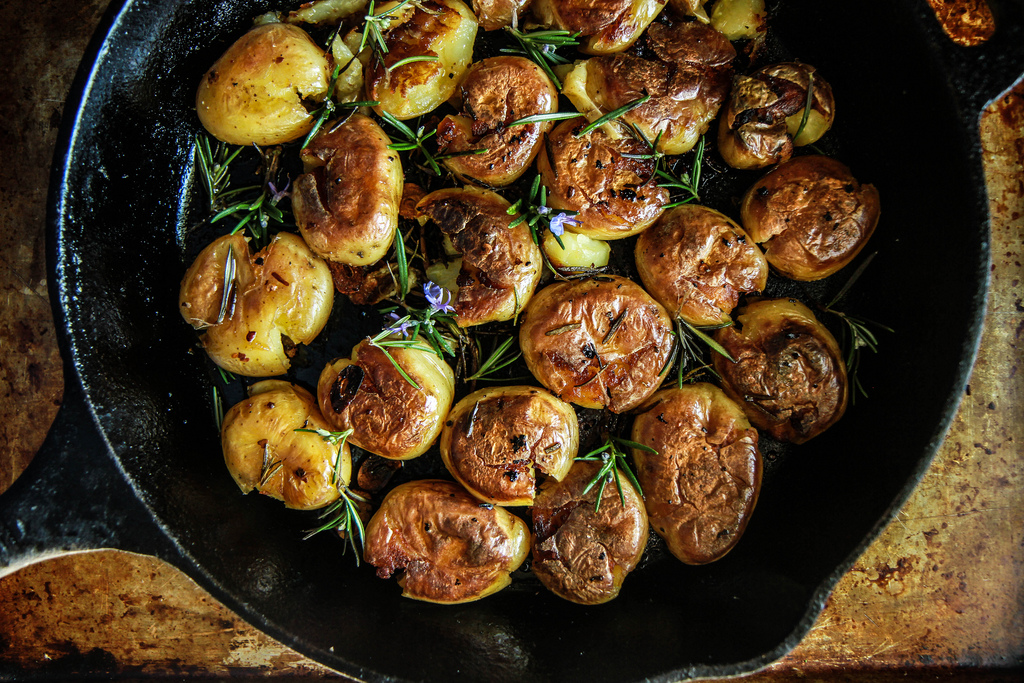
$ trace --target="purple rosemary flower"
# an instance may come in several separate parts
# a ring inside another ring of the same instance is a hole
[[[552,233],[557,236],[561,236],[565,231],[566,225],[573,226],[577,226],[582,225],[580,221],[571,215],[564,212],[560,212],[550,219],[549,228]]]
[[[268,182],[268,187],[271,192],[270,200],[272,204],[276,205],[280,200],[286,197],[290,197],[291,194],[289,190],[291,182],[289,178],[285,187],[279,191],[273,182]]]
[[[409,316],[400,317],[394,312],[390,312],[388,315],[392,322],[392,323],[387,329],[388,332],[395,333],[405,336],[409,336],[409,329],[413,324]]]
[[[423,284],[424,294],[433,311],[445,313],[454,313],[454,307],[450,305],[451,299],[451,293],[447,290],[434,282],[429,281]]]

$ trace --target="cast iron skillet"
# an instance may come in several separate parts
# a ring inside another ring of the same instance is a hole
[[[222,466],[205,360],[192,351],[195,337],[176,313],[176,290],[184,268],[184,230],[195,217],[187,202],[194,117],[190,105],[199,76],[255,12],[253,2],[214,0],[127,0],[113,5],[84,62],[68,107],[52,178],[49,255],[52,297],[65,363],[66,400],[42,450],[0,503],[0,565],[8,571],[55,554],[100,548],[118,548],[155,555],[177,566],[249,622],[319,662],[364,680],[625,681],[732,675],[759,669],[794,647],[811,626],[835,582],[894,515],[924,472],[947,429],[970,371],[982,321],[989,264],[987,210],[978,137],[979,112],[1024,70],[1024,21],[1016,3],[993,3],[998,26],[995,36],[979,49],[954,48],[923,0],[864,5],[803,0],[781,3],[772,25],[779,41],[827,75],[839,99],[836,155],[882,192],[883,221],[871,245],[879,253],[849,305],[899,329],[884,341],[884,356],[862,370],[871,395],[848,412],[839,426],[776,463],[744,539],[726,559],[703,568],[656,561],[628,579],[618,600],[592,609],[571,605],[527,583],[468,606],[442,607],[398,598],[398,587],[341,556],[336,538],[298,539],[309,520],[260,497],[241,497]]]

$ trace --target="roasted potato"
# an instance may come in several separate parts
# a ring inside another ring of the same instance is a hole
[[[403,590],[403,596],[429,602],[451,604],[473,601],[494,593],[511,584],[510,574],[521,565],[529,551],[529,534],[525,522],[500,507],[485,507],[456,483],[440,480],[417,480],[400,485],[389,493],[366,527],[365,561],[377,568],[378,577],[388,578],[399,570],[404,570],[398,581]]]
[[[616,413],[627,411],[641,403],[657,389],[663,378],[674,343],[673,324],[667,312],[638,285],[625,278],[614,276],[598,276],[590,279],[554,283],[539,291],[527,308],[520,329],[520,344],[526,364],[536,379],[562,399],[587,408],[605,408]]]
[[[560,270],[571,269],[591,269],[602,268],[608,265],[610,258],[610,246],[606,241],[593,239],[581,234],[566,232],[557,239],[550,231],[546,231],[543,236],[541,246],[551,265]]]
[[[305,172],[296,179],[291,201],[296,222],[303,237],[313,252],[327,260],[354,266],[371,265],[385,256],[392,243],[397,225],[404,178],[398,153],[387,148],[391,141],[381,128],[369,117],[354,112],[345,122],[329,123],[300,153]]]
[[[709,21],[713,27],[731,41],[748,40],[759,46],[766,38],[767,26],[767,13],[764,0],[718,0],[715,4]]]
[[[577,461],[562,482],[548,480],[542,487],[531,510],[533,528],[532,541],[532,571],[544,585],[558,596],[576,603],[590,605],[604,603],[616,597],[626,576],[637,566],[648,540],[649,524],[642,498],[624,474],[618,473],[625,506],[614,483],[584,491],[600,470],[600,463]],[[599,491],[601,496],[597,507]]]
[[[383,30],[387,49],[382,61],[371,57],[366,73],[366,80],[369,99],[380,103],[373,108],[380,114],[387,112],[401,121],[428,113],[450,98],[472,61],[473,46],[477,30],[477,21],[471,10],[460,0],[424,0],[420,2],[406,4],[389,16],[393,18]],[[399,3],[392,1],[377,6],[377,15],[387,12]],[[437,57],[437,61],[419,61],[400,63],[410,58],[422,56]]]
[[[511,123],[529,116],[555,112],[557,108],[558,93],[549,77],[536,63],[519,56],[496,56],[471,65],[452,100],[460,113],[443,117],[437,128],[438,152],[443,155],[466,154],[444,158],[443,164],[464,182],[487,186],[505,186],[517,180],[532,163],[543,143],[544,136],[552,126],[551,122],[519,124],[509,127]],[[487,150],[483,153],[470,153],[476,150]]]
[[[351,459],[348,445],[334,446],[316,433],[295,431],[301,429],[330,431],[312,395],[301,387],[279,380],[264,380],[249,387],[249,397],[229,409],[222,422],[221,435],[223,454],[229,472],[244,494],[254,490],[284,502],[287,507],[298,509],[316,509],[335,501],[339,496],[340,487],[348,484],[351,477]]]
[[[874,186],[860,184],[845,165],[829,157],[813,155],[797,157],[778,165],[747,191],[741,204],[741,220],[753,240],[764,245],[767,261],[784,276],[798,280],[817,280],[831,275],[852,261],[871,237],[879,220],[880,210],[879,194]]]
[[[830,85],[812,66],[796,62],[768,65],[749,76],[736,75],[724,115],[720,119],[718,138],[719,153],[730,166],[740,169],[764,168],[789,159],[794,147],[815,143],[832,125],[835,114],[835,104]],[[805,114],[806,106],[810,99],[811,107]]]
[[[761,292],[767,283],[768,264],[760,250],[741,228],[724,214],[704,206],[688,204],[676,207],[665,213],[657,223],[639,236],[635,250],[636,264],[645,289],[673,315],[693,325],[704,326],[723,324],[730,321],[730,313],[737,304],[741,294]]]
[[[440,433],[452,403],[454,392],[454,375],[452,369],[423,340],[411,347],[380,348],[365,340],[355,346],[349,359],[338,359],[326,365],[319,378],[317,390],[318,402],[326,420],[338,431],[353,429],[349,441],[360,448],[389,459],[404,460],[418,457],[430,448]]]
[[[816,436],[838,421],[846,409],[849,389],[845,365],[840,349],[834,338],[805,305],[793,299],[765,299],[753,302],[738,310],[737,325],[718,330],[713,337],[734,358],[733,362],[719,354],[712,354],[714,368],[721,378],[723,391],[742,407],[751,422],[777,439],[800,444]]]
[[[512,319],[528,304],[539,281],[543,264],[543,257],[525,222],[510,228],[513,217],[508,214],[509,203],[493,192],[468,187],[464,189],[448,188],[430,193],[418,203],[417,210],[436,224],[462,257],[454,300],[455,319],[459,326],[465,327]]]
[[[658,138],[658,150],[666,154],[681,154],[690,150],[707,130],[729,93],[736,54],[730,42],[720,33],[709,26],[695,22],[672,25],[653,24],[642,39],[643,57],[630,53],[600,56],[579,62],[564,80],[563,92],[591,122],[648,94],[650,99],[619,117],[620,121],[637,127],[651,142]]]
[[[314,122],[308,103],[323,101],[328,95],[331,73],[330,60],[320,47],[299,27],[280,23],[270,23],[253,28],[232,45],[203,76],[196,95],[196,110],[200,121],[209,133],[218,139],[233,145],[276,145],[295,140],[309,133]]]
[[[470,493],[486,503],[511,506],[532,505],[536,490],[537,470],[557,480],[564,479],[576,456],[579,443],[578,423],[573,407],[540,388],[524,386],[507,386],[479,390],[463,398],[451,411],[440,439],[440,454],[447,469]]]
[[[535,0],[531,11],[542,25],[584,35],[580,50],[589,54],[606,54],[620,52],[630,47],[664,8],[663,0]]]
[[[227,235],[217,239],[201,252],[184,276],[179,293],[179,309],[184,319],[201,332],[200,341],[212,360],[221,367],[236,374],[258,377],[282,374],[288,370],[296,345],[310,343],[325,326],[333,305],[334,291],[331,275],[325,262],[312,253],[300,237],[289,233],[278,233],[265,248],[254,255],[242,234]]]
[[[492,31],[517,24],[519,18],[525,15],[527,7],[532,0],[472,0],[472,8],[478,19],[480,27],[487,31]]]
[[[672,554],[686,564],[703,564],[720,559],[735,546],[746,527],[757,501],[762,478],[762,460],[758,445],[758,435],[739,406],[717,387],[706,382],[658,391],[633,422],[632,440],[653,449],[656,453],[634,448],[632,453],[651,525],[665,541]]]
[[[570,120],[562,123],[549,134],[545,152],[537,156],[537,165],[548,193],[548,206],[556,210],[576,211],[579,224],[567,226],[570,231],[601,240],[621,239],[636,234],[649,226],[660,216],[669,200],[669,191],[657,184],[655,177],[656,166],[654,160],[631,158],[625,155],[650,154],[650,147],[634,138],[611,133],[606,125],[581,136],[585,123]]]

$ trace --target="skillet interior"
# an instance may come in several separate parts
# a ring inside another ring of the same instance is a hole
[[[883,340],[883,354],[866,362],[861,377],[872,396],[851,409],[836,428],[777,462],[742,542],[724,560],[702,568],[655,561],[627,580],[622,595],[608,606],[576,607],[524,583],[466,607],[439,607],[397,598],[397,588],[341,555],[335,538],[299,539],[310,518],[258,497],[241,497],[222,465],[204,358],[192,352],[195,337],[176,313],[177,285],[185,268],[185,230],[196,218],[186,201],[194,120],[191,104],[198,77],[256,12],[251,2],[127,3],[99,59],[74,133],[52,249],[67,350],[102,429],[132,486],[177,546],[165,555],[252,623],[324,663],[362,678],[484,679],[505,681],[624,680],[741,673],[766,664],[793,646],[809,628],[834,583],[915,484],[945,431],[971,363],[983,307],[988,261],[980,168],[946,80],[914,12],[896,2],[864,12],[846,3],[786,2],[772,22],[779,41],[827,75],[839,100],[834,153],[883,196],[883,219],[871,246],[880,254],[858,284],[848,308],[898,328]]]

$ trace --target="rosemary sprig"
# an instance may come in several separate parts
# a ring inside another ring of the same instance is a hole
[[[496,372],[509,366],[521,357],[521,351],[513,351],[514,337],[510,336],[500,343],[494,350],[481,364],[477,372],[465,378],[468,381],[490,379]],[[477,339],[478,349],[482,352],[479,339]]]
[[[793,136],[794,143],[804,129],[809,119],[809,115],[813,105],[814,79],[814,71],[808,71],[808,80],[807,95],[803,112],[799,126],[796,132]]]
[[[679,345],[679,362],[677,376],[677,386],[681,388],[686,381],[695,378],[706,369],[714,372],[709,363],[704,362],[704,348],[697,343],[699,341],[731,361],[734,361],[728,351],[707,334],[699,328],[680,318],[676,319],[676,333]],[[712,330],[728,326],[733,323],[729,322],[724,324],[708,328]]]
[[[213,387],[212,390],[213,406],[214,410],[215,422],[219,433],[221,430],[224,418],[224,408],[222,399],[219,391],[217,387]]]
[[[357,502],[369,503],[367,499],[347,486],[343,486],[339,488],[340,498],[324,509],[317,519],[328,520],[319,526],[307,531],[302,540],[307,540],[320,532],[333,529],[343,531],[348,545],[354,550],[357,567],[360,563],[363,547],[365,543],[365,528],[359,513]]]
[[[196,164],[208,201],[208,209],[211,213],[217,209],[220,196],[230,186],[230,165],[244,148],[239,147],[232,151],[231,146],[219,141],[211,148],[210,136],[197,134],[195,152]]]
[[[867,399],[868,394],[858,376],[861,358],[861,349],[865,348],[877,354],[879,345],[877,338],[870,326],[892,333],[896,332],[893,328],[871,320],[839,311],[834,307],[844,297],[878,253],[874,252],[866,258],[836,295],[822,310],[838,317],[843,324],[843,332],[839,343],[843,349],[848,378],[855,390],[851,393],[851,399],[854,403],[857,393]]]
[[[507,215],[516,216],[510,223],[509,227],[513,228],[526,221],[536,244],[540,245],[540,237],[538,231],[538,224],[542,228],[547,228],[552,234],[561,248],[565,249],[561,236],[564,232],[566,225],[578,225],[579,221],[572,217],[578,214],[574,211],[561,211],[557,212],[546,204],[547,198],[547,189],[542,183],[540,174],[537,174],[532,184],[528,195],[519,199],[507,209]]]
[[[230,372],[224,369],[219,366],[215,366],[222,382],[227,385],[237,380],[237,376]]]
[[[226,317],[228,317],[234,312],[229,310],[234,299],[233,294],[236,281],[236,276],[237,264],[233,249],[229,246],[227,255],[225,259],[225,264],[222,283],[222,297],[217,319],[215,324],[219,325],[223,323]]]
[[[539,65],[548,75],[558,90],[562,90],[562,84],[552,69],[552,65],[561,65],[570,63],[569,59],[555,52],[557,48],[578,45],[579,34],[561,30],[544,30],[524,33],[513,27],[506,27],[506,29],[518,43],[519,48],[502,48],[500,52],[526,56]]]
[[[643,497],[643,492],[635,474],[626,459],[626,454],[619,446],[633,448],[656,454],[656,450],[639,443],[615,437],[609,437],[604,444],[583,456],[578,456],[576,460],[601,462],[602,465],[598,472],[582,491],[585,496],[594,486],[599,486],[595,507],[595,512],[599,510],[605,487],[609,482],[614,481],[622,504],[626,505],[619,472],[624,472],[637,491]]]
[[[665,208],[671,208],[688,203],[701,201],[699,191],[705,147],[705,140],[702,135],[695,147],[695,153],[691,170],[678,175],[671,171],[664,162],[657,170],[656,175],[662,180],[657,184],[671,190],[681,190],[685,193],[683,198],[667,205]]]
[[[396,339],[387,339],[393,334],[390,329],[386,329],[371,339],[367,342],[372,346],[382,351],[386,357],[404,379],[417,390],[422,390],[419,385],[395,359],[390,353],[389,348],[414,348],[419,346],[414,340]],[[408,319],[408,316],[402,320]]]
[[[386,68],[389,72],[407,64],[418,62],[432,61],[430,62],[438,61],[439,57],[436,55],[421,55],[417,56],[411,56],[403,59]]]
[[[389,52],[384,35],[385,31],[392,20],[397,19],[396,13],[414,0],[402,0],[393,7],[378,14],[374,13],[376,3],[375,0],[370,0],[367,13],[364,17],[364,29],[357,54],[369,45],[374,56],[378,61],[383,62],[384,56]]]
[[[383,120],[398,131],[405,140],[393,141],[387,148],[397,151],[420,151],[431,171],[439,177],[442,173],[435,157],[426,147],[424,143],[437,133],[436,129],[426,132],[424,126],[420,126],[415,132],[406,124],[386,111],[381,114]]]
[[[404,300],[409,291],[409,276],[408,261],[404,241],[404,237],[400,228],[396,228],[395,233],[395,247],[398,270],[398,298]]]
[[[586,126],[575,134],[577,138],[585,135],[605,124],[620,117],[645,103],[651,98],[650,94],[645,92],[642,96],[600,117]]]
[[[550,113],[543,113],[527,116],[507,124],[504,128],[509,128],[514,126],[535,123],[541,123],[547,121],[551,121],[566,120],[585,116],[578,112],[552,112]]]
[[[259,482],[257,487],[261,490],[266,486],[269,481],[283,466],[282,460],[271,460],[271,454],[269,442],[264,441],[263,446],[263,457]]]
[[[295,428],[295,432],[311,433],[319,435],[323,440],[337,447],[337,453],[333,469],[331,485],[341,486],[341,467],[343,460],[342,454],[344,446],[348,439],[354,431],[352,428],[338,432],[333,432],[320,428],[313,429],[305,428]]]

